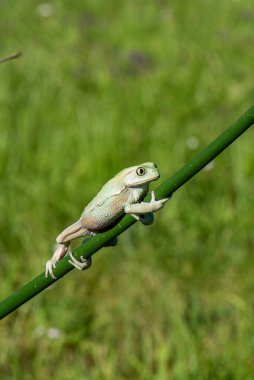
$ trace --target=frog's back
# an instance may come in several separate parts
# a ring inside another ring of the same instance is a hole
[[[87,228],[93,230],[97,230],[105,228],[111,224],[124,213],[124,206],[129,197],[129,193],[128,188],[119,185],[114,177],[106,183],[99,192],[93,199],[85,208],[82,215],[82,224]]]

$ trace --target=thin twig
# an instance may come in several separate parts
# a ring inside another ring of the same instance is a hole
[[[14,53],[5,57],[1,58],[0,59],[0,64],[5,62],[19,58],[22,54],[21,52],[18,52]]]

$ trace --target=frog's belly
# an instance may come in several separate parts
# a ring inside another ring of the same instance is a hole
[[[125,199],[120,199],[117,197],[112,197],[105,201],[102,205],[98,205],[91,209],[87,210],[85,209],[82,215],[82,225],[88,229],[93,231],[94,230],[100,230],[105,228],[109,226],[113,223],[124,213],[124,209]],[[127,201],[127,196],[126,199]]]

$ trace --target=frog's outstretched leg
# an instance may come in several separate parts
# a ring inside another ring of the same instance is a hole
[[[68,250],[71,240],[90,234],[90,231],[82,225],[81,221],[80,220],[78,221],[67,228],[57,237],[56,241],[58,244],[57,248],[53,255],[51,259],[46,262],[45,277],[47,278],[49,274],[53,279],[57,279],[57,278],[54,274],[53,270],[56,266],[56,263],[65,256]]]
[[[56,239],[56,241],[58,244],[62,244],[83,236],[90,234],[92,234],[87,228],[83,226],[81,219],[79,220],[70,226],[60,233]]]

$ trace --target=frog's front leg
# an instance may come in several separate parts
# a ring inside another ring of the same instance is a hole
[[[154,191],[152,191],[151,194],[151,201],[149,202],[145,202],[130,204],[132,203],[127,203],[124,208],[125,213],[132,215],[134,218],[146,225],[152,224],[153,222],[154,217],[153,216],[153,212],[155,212],[162,208],[164,205],[169,199],[170,198],[166,198],[156,201]]]

